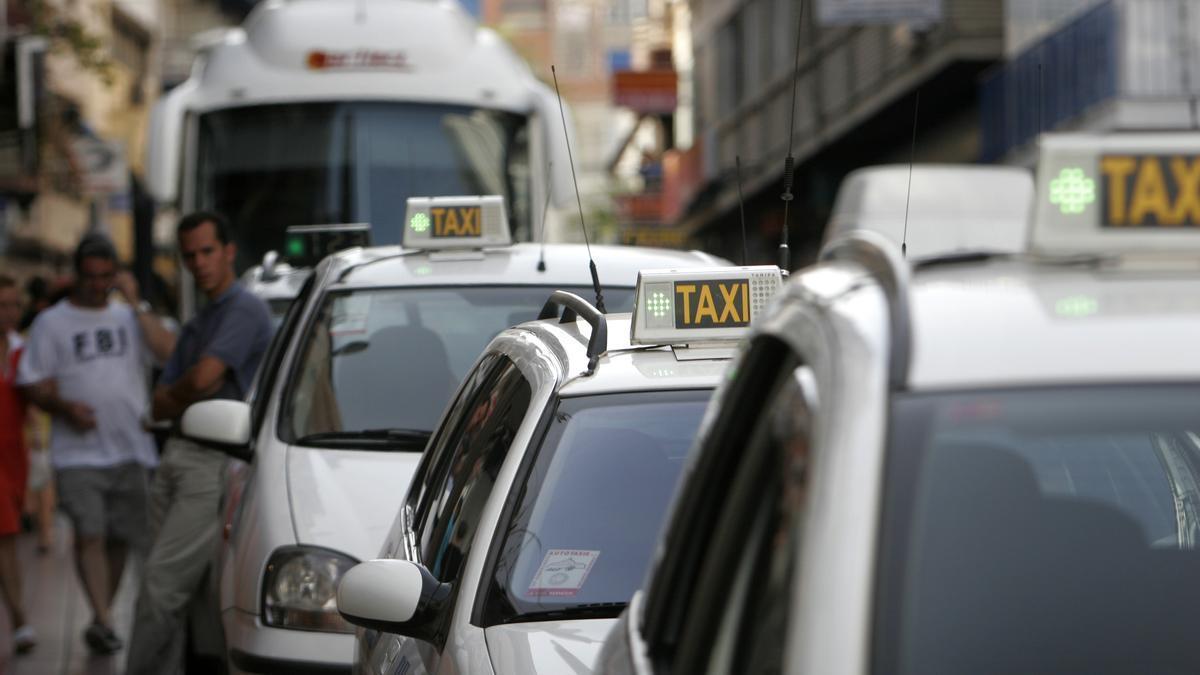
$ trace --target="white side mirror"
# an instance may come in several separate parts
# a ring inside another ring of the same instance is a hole
[[[386,632],[426,639],[437,631],[441,612],[450,594],[448,585],[440,583],[422,566],[406,560],[377,559],[358,564],[345,573],[340,582],[337,593],[338,611],[349,623]]]
[[[198,443],[215,445],[224,449],[246,451],[249,447],[251,431],[251,408],[245,401],[215,399],[196,403],[187,408],[181,420],[181,431],[183,436]]]

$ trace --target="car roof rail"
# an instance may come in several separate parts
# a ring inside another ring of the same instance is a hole
[[[911,269],[898,247],[884,236],[872,231],[854,230],[829,242],[821,251],[819,256],[822,261],[848,261],[858,264],[875,279],[883,290],[888,304],[890,337],[888,385],[893,389],[901,389],[906,385],[912,352],[912,332],[909,302],[909,285]]]
[[[585,375],[591,375],[595,373],[600,355],[607,351],[607,324],[605,316],[594,306],[579,296],[569,292],[559,290],[553,292],[541,310],[537,320],[553,319],[558,316],[558,307],[564,308],[559,323],[574,323],[578,317],[584,319],[592,328],[592,333],[587,345],[588,368]]]

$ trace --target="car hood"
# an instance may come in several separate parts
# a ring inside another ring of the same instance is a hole
[[[494,673],[522,673],[530,675],[588,675],[593,672],[596,659],[607,635],[616,623],[616,619],[590,619],[558,622],[535,622],[488,627],[485,632]]]
[[[401,504],[421,457],[421,452],[333,450],[290,446],[287,460],[287,477],[290,508],[298,543],[329,548],[348,554],[361,561],[376,558]]]

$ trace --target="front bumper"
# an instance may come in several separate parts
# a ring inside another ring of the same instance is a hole
[[[230,664],[234,673],[254,673],[262,675],[290,674],[301,675],[350,675],[354,651],[355,635],[284,629],[264,626],[257,615],[230,608],[221,614]]]

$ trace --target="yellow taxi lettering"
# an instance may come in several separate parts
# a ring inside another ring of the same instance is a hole
[[[718,284],[718,289],[722,297],[723,307],[718,323],[724,323],[728,318],[735,322],[741,322],[742,320],[737,311],[737,294],[739,284]]]
[[[447,209],[443,207],[435,207],[430,209],[430,213],[433,218],[434,232],[434,236],[443,236],[444,223],[444,219]]]
[[[706,284],[700,287],[699,297],[697,303],[696,320],[697,324],[705,318],[710,318],[714,323],[718,322],[718,318],[712,293],[710,286]]]
[[[458,209],[447,209],[447,212],[445,222],[445,230],[442,235],[446,236],[456,235],[460,234],[458,214]]]
[[[1172,175],[1177,187],[1177,200],[1171,215],[1171,223],[1176,225],[1185,223],[1200,224],[1200,158],[1189,161],[1182,157],[1173,157],[1170,163]]]
[[[1165,181],[1157,158],[1147,157],[1141,161],[1135,181],[1129,212],[1129,222],[1136,224],[1142,223],[1147,215],[1153,215],[1159,224],[1165,224],[1170,217],[1171,213]]]
[[[683,311],[683,323],[685,326],[692,323],[691,314],[691,295],[696,291],[696,284],[675,284],[675,293],[683,296],[680,305]]]
[[[1136,161],[1133,157],[1121,156],[1109,156],[1103,158],[1101,162],[1101,170],[1106,176],[1108,188],[1110,222],[1116,226],[1125,224],[1126,202],[1126,178],[1136,169]]]
[[[463,218],[462,222],[462,226],[465,234],[472,236],[480,236],[479,210],[472,208],[464,208],[462,214]]]

